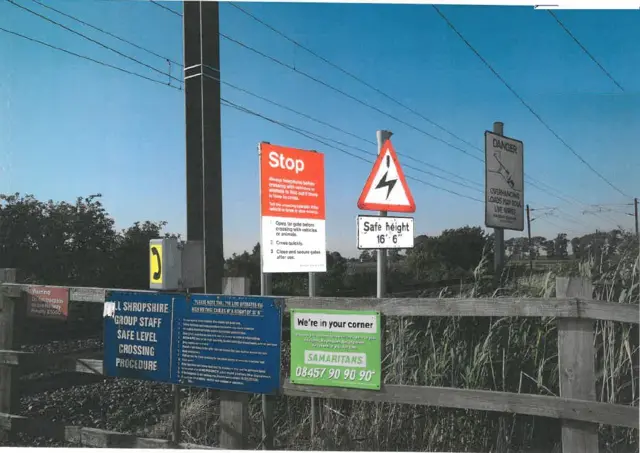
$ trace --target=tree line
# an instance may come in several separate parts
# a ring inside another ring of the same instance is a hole
[[[102,204],[100,194],[77,198],[73,203],[36,200],[32,195],[0,195],[0,266],[20,269],[22,281],[42,284],[140,289],[148,289],[148,240],[160,237],[177,236],[162,232],[166,222],[140,221],[125,229],[117,230],[114,221]],[[388,292],[393,293],[422,283],[458,279],[463,280],[477,278],[480,266],[486,272],[492,268],[493,252],[493,236],[479,227],[467,226],[461,228],[444,230],[439,236],[418,235],[412,250],[394,250],[389,252]],[[335,251],[327,253],[327,272],[319,275],[319,295],[336,296],[365,296],[375,294],[375,266],[366,266],[375,262],[375,253],[364,251],[357,257],[347,258]],[[544,256],[556,259],[614,257],[623,245],[636,241],[634,235],[620,230],[606,231],[569,239],[564,232],[551,240],[539,236],[532,238],[531,254],[535,259]],[[253,294],[259,294],[260,272],[260,243],[248,251],[233,255],[225,261],[226,276],[242,276],[251,278]],[[283,274],[273,276],[274,294],[306,295],[308,282],[306,274]],[[505,242],[507,254],[514,261],[528,259],[530,250],[527,238],[514,238]]]

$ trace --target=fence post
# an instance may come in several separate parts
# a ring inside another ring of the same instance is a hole
[[[558,334],[558,358],[560,393],[561,397],[592,401],[596,401],[595,388],[595,371],[594,324],[592,320],[569,318],[558,318],[557,322]],[[562,453],[598,453],[598,424],[568,420],[561,420],[561,427]],[[593,287],[591,281],[585,278],[573,278],[557,277],[556,282],[556,298],[572,298],[593,299]],[[578,309],[581,302],[577,299]]]
[[[220,436],[219,447],[225,449],[233,450],[246,449],[249,432],[249,395],[245,393],[225,391],[220,391]],[[223,278],[223,292],[227,295],[248,295],[250,292],[250,279],[242,277]]]
[[[262,430],[262,450],[273,450],[274,444],[273,428],[274,426],[274,409],[275,397],[272,395],[261,395],[262,417]],[[272,296],[272,278],[273,274],[261,272],[261,280],[260,287],[262,296]]]
[[[19,316],[22,307],[18,306],[20,302],[5,296],[5,288],[0,287],[0,350],[13,350],[19,348],[18,328]],[[18,387],[19,383],[19,367],[10,365],[0,365],[0,413],[13,414],[19,414],[20,393]],[[16,269],[0,269],[0,283],[14,283],[16,280]],[[0,430],[0,440],[7,437],[12,434]]]

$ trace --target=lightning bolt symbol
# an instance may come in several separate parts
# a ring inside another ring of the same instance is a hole
[[[390,194],[390,193],[397,182],[397,179],[387,180],[387,176],[389,171],[387,169],[387,171],[383,176],[375,188],[377,189],[385,187],[388,189],[386,199],[388,199]],[[390,156],[388,155],[387,154],[386,159],[387,166],[389,169],[390,165]]]

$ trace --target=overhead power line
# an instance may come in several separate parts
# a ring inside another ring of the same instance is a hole
[[[590,205],[592,207],[617,207],[634,206],[634,203],[599,203]]]
[[[276,106],[283,109],[327,127],[362,141],[371,145],[376,146],[376,142],[355,134],[344,129],[299,111],[255,93],[249,90],[240,87],[212,76],[208,76],[219,81],[224,85]],[[426,162],[404,153],[397,152],[399,155],[425,166],[433,168],[454,178],[459,179],[468,183],[483,187],[483,184],[461,176],[437,166]],[[344,145],[346,146],[363,151],[362,148],[353,147],[352,145]],[[367,150],[363,152],[369,153]]]
[[[548,190],[542,186],[538,186],[530,181],[529,180],[529,184],[541,191],[546,193],[551,196],[567,204],[573,204],[577,203],[586,207],[590,206],[572,197],[568,198],[558,193],[553,189],[552,190]],[[606,217],[599,214],[594,214],[602,220],[616,224],[610,217]],[[569,199],[569,198],[573,198],[573,202]],[[576,222],[580,222],[580,221],[576,219]]]
[[[240,111],[263,119],[272,123],[280,126],[316,141],[322,143],[326,146],[344,153],[368,163],[372,164],[374,162],[357,155],[355,155],[317,138],[310,134],[306,133],[301,129],[283,122],[274,119],[260,113],[251,110],[229,101],[223,100],[224,105]],[[407,174],[407,179],[411,179],[441,191],[443,191],[459,197],[482,203],[485,201],[469,196],[441,187],[435,185]]]
[[[484,153],[482,149],[470,143],[411,108],[338,65],[332,62],[288,36],[281,31],[231,1],[231,5],[246,15],[317,58],[392,101],[463,142],[479,152]],[[314,121],[371,144],[375,144],[373,142],[334,126],[300,112],[241,88],[221,81],[222,83],[265,101],[308,118]],[[528,175],[524,175],[531,186],[569,204],[573,203],[562,195],[561,191]],[[415,158],[409,155],[404,155],[404,157],[415,161],[423,165],[429,166],[456,178],[480,186],[484,185],[477,182],[461,176]],[[228,36],[221,34],[222,37],[273,61],[275,60],[267,55]],[[182,17],[180,13],[168,10],[177,16]],[[295,71],[295,68],[285,65],[285,67]],[[569,197],[581,204],[585,204],[574,198]],[[549,190],[537,184],[548,186]],[[446,142],[444,143],[450,146],[454,146]],[[335,91],[335,87],[329,87]],[[471,156],[480,161],[481,159]],[[162,5],[156,4],[165,9]],[[344,94],[339,89],[339,93]]]
[[[502,83],[538,120],[550,132],[576,157],[596,175],[613,189],[625,197],[632,198],[625,193],[599,172],[577,152],[548,125],[542,118],[510,85],[474,47],[461,33],[436,5],[431,5],[440,16],[454,32],[465,44],[485,65]]]
[[[0,27],[0,31],[16,36],[21,38],[47,47],[94,63],[102,66],[111,68],[127,74],[135,76],[145,80],[159,84],[180,91],[182,90],[165,82],[122,68],[118,66],[114,65],[83,55],[71,51],[48,43],[22,34],[2,27]]]
[[[107,35],[132,46],[140,50],[142,50],[154,56],[170,62],[179,67],[183,67],[182,64],[165,56],[159,54],[153,51],[103,29],[88,23],[86,21],[82,20],[77,17],[64,12],[45,4],[39,0],[31,0],[34,2],[45,8],[46,8],[88,27]]]
[[[469,142],[425,116],[419,112],[403,103],[392,96],[386,93],[357,76],[305,46],[301,44],[297,41],[251,13],[234,2],[229,2],[229,4],[246,15],[274,32],[283,38],[334,68],[372,90],[426,121],[432,125],[450,135],[458,140],[475,149],[479,149],[477,146]]]
[[[153,0],[149,0],[151,4],[152,4],[169,12],[177,16],[182,17],[182,14],[172,9]]]
[[[288,129],[294,130],[297,132],[303,132],[307,137],[319,141],[316,139],[321,139],[325,145],[335,147],[327,143],[327,141],[335,143],[340,146],[345,148],[349,148],[359,152],[377,158],[377,153],[363,149],[363,148],[347,144],[338,140],[332,139],[310,131],[276,120],[268,119],[272,122],[282,125],[286,124]],[[480,189],[451,179],[414,166],[405,164],[403,167],[437,178],[450,183],[458,185],[477,192],[484,193]],[[245,113],[251,113],[264,119],[268,118],[262,114],[259,115],[243,106],[241,110]],[[350,151],[348,154],[356,158]],[[365,159],[366,162],[372,163],[373,162]],[[239,108],[236,103],[234,108]]]
[[[180,90],[180,88],[175,87],[161,81],[92,58],[84,56],[33,38],[6,29],[0,28],[3,31],[22,38],[68,54],[83,59],[108,67],[115,69],[121,72],[136,76],[149,81]],[[229,83],[221,81],[221,83],[265,101],[334,129],[370,144],[376,144],[371,140],[369,140],[303,113],[295,110],[276,102]],[[469,186],[415,167],[406,164],[405,167],[418,171],[463,187],[478,191],[479,190]],[[414,158],[411,156],[405,155],[404,157],[411,159],[423,165],[432,167],[442,172],[447,173],[455,177],[469,182],[476,185],[481,186],[478,182],[464,178],[433,165]],[[414,177],[409,176],[409,178],[441,190],[476,201],[483,201],[457,193],[444,188],[438,187]],[[365,150],[331,139],[325,138],[325,140],[333,141],[344,146],[349,147],[374,156],[375,154]],[[305,131],[306,137],[316,140],[321,136],[312,132]],[[334,149],[338,149],[334,146],[326,144]],[[295,132],[302,132],[299,128]],[[360,159],[360,156],[352,156]],[[346,152],[344,149],[339,151]],[[289,126],[294,129],[295,126]],[[40,3],[36,0],[33,1]]]
[[[303,135],[310,139],[321,142],[325,145],[368,163],[373,163],[373,161],[354,154],[327,142],[333,142],[343,147],[350,148],[370,156],[377,157],[376,153],[352,146],[344,143],[286,123],[281,121],[270,118],[263,114],[259,113],[225,100],[225,103],[232,107],[245,113],[253,115]],[[404,165],[403,167],[444,180],[453,184],[456,184],[469,189],[481,192],[480,190],[470,186],[433,173],[410,165]],[[442,187],[438,187],[439,190],[443,190],[461,196],[466,197],[465,195],[459,194]],[[421,182],[431,186],[431,184],[424,181],[418,180]],[[470,199],[477,200],[475,198]]]
[[[378,93],[410,112],[414,114],[440,129],[469,146],[483,155],[485,151],[481,148],[471,143],[433,121],[414,109],[408,106],[340,66],[336,64],[314,51],[303,45],[280,30],[251,13],[244,8],[233,2],[228,3],[241,12],[303,50],[365,86]],[[525,174],[526,178],[532,186],[553,196],[557,193],[563,195],[560,191],[537,179]],[[538,184],[548,186],[554,192],[550,192],[545,188],[538,186]],[[567,198],[559,198],[564,202]],[[566,202],[571,204],[570,200]],[[475,181],[471,183],[477,184]]]
[[[233,2],[229,2],[229,4],[257,22],[266,27],[283,38],[334,68],[347,75],[367,87],[371,89],[442,130],[457,139],[463,142],[479,152],[484,154],[484,150],[463,139],[454,133],[438,124],[379,89],[373,86],[359,77],[347,70],[315,52],[253,14]],[[532,186],[565,202],[572,204],[566,198],[557,196],[557,194],[563,195],[560,191],[528,175],[524,175]],[[282,63],[256,49],[242,43],[221,33],[222,37],[231,41],[268,59],[284,66],[291,70],[301,73],[308,77],[308,75],[296,70],[296,68],[290,66]],[[433,166],[410,156],[404,156],[428,166]],[[341,90],[337,90],[333,87],[328,87],[341,94],[345,94]],[[438,169],[455,177],[460,178],[458,175]],[[474,181],[462,178],[473,184],[483,185]],[[538,184],[550,187],[551,191],[539,186]],[[347,96],[362,104],[361,100],[355,99],[349,95]],[[313,80],[326,86],[324,83],[313,78]],[[482,161],[480,158],[469,155],[477,160]],[[444,143],[450,146],[454,146],[446,142]],[[274,102],[262,98],[268,102]],[[353,134],[343,131],[349,135]],[[291,110],[291,109],[281,106],[286,109]],[[408,127],[416,128],[410,125]],[[460,151],[456,146],[454,148]],[[468,153],[461,151],[468,155]]]
[[[164,71],[160,70],[137,59],[121,52],[105,44],[60,23],[48,17],[17,3],[13,0],[7,0],[9,3],[42,19],[66,30],[72,33],[100,46],[125,58],[172,79],[182,84],[182,80],[171,75]]]
[[[572,33],[557,16],[551,9],[547,9],[547,11],[555,20],[558,24],[573,40],[584,52],[602,71],[623,93],[625,90],[603,66],[586,48]]]
[[[112,68],[122,72],[142,78],[146,80],[180,90],[179,88],[166,84],[160,81],[135,72],[126,70],[120,67],[106,63],[102,61],[91,58],[45,42],[4,28],[0,28],[3,31],[22,38],[68,54],[103,66]],[[307,118],[315,120],[327,126],[335,128],[345,133],[349,132],[339,128],[337,128],[329,123],[323,122],[301,112],[296,111],[276,102],[229,83],[221,82],[231,87],[256,97],[262,100],[267,101],[286,109],[290,110]],[[427,174],[439,179],[466,187],[474,190],[478,190],[470,186],[413,166],[405,165],[406,167],[422,173]],[[354,148],[359,151],[376,157],[375,153],[337,141],[328,139],[344,146]],[[422,162],[418,160],[421,164],[429,166],[429,164]],[[314,134],[307,131],[306,134]],[[439,167],[432,166],[439,170]],[[369,141],[361,137],[362,140]],[[376,143],[371,141],[372,145]],[[356,134],[351,135],[358,137]]]
[[[350,156],[369,163],[374,163],[372,161],[333,145],[322,139],[320,135],[314,133],[271,118],[267,116],[251,110],[223,98],[221,100],[223,104],[229,106],[246,113],[259,117],[316,141]],[[145,80],[159,84],[176,90],[181,91],[178,87],[172,86],[157,80],[132,71],[127,70],[117,66],[79,54],[57,46],[52,45],[43,41],[0,27],[0,31],[16,36],[21,38],[68,54],[103,66],[111,68],[130,75],[136,76]],[[482,200],[453,191],[443,187],[440,187],[407,174],[407,178],[434,188],[460,197],[479,202],[483,202]],[[440,176],[427,172],[427,173],[442,179],[447,179]],[[375,156],[375,154],[362,149],[362,151]],[[421,168],[415,170],[425,172]],[[448,180],[449,182],[456,183],[455,181]]]
[[[352,95],[318,78],[298,69],[297,68],[259,50],[221,32],[218,34],[223,38],[260,56],[301,75],[329,89],[358,103],[416,131],[448,146],[478,161],[483,162],[478,156],[474,155],[463,149],[407,122],[375,106]]]

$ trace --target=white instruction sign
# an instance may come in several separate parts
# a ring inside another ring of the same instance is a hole
[[[357,216],[357,243],[358,249],[406,249],[413,248],[414,244],[414,219],[406,217],[361,216]]]

